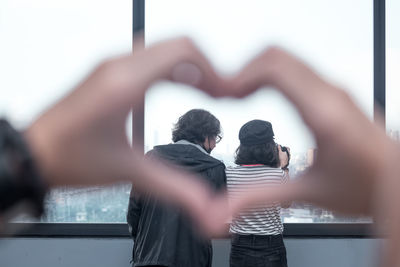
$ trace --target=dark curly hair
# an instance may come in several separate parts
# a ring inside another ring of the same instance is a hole
[[[279,157],[277,145],[274,141],[271,141],[263,144],[251,145],[245,145],[241,144],[236,150],[235,157],[235,163],[239,165],[248,164],[262,164],[271,167],[277,167],[279,163]]]
[[[207,137],[215,137],[221,133],[220,122],[216,117],[209,112],[205,110],[201,109],[192,109],[179,118],[178,122],[174,126],[172,132],[172,137],[173,143],[183,139],[193,143],[199,144],[203,144]]]

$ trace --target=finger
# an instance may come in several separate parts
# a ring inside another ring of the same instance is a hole
[[[263,86],[272,86],[282,92],[297,108],[306,123],[316,135],[317,139],[327,135],[331,138],[333,130],[342,125],[349,124],[357,120],[365,124],[369,122],[361,112],[350,99],[346,93],[325,81],[321,77],[295,57],[278,48],[270,48],[262,53],[248,64],[231,82],[233,87],[232,94],[239,97],[249,94]]]
[[[200,235],[201,234],[210,238],[226,238],[229,232],[229,222],[231,218],[230,214],[228,198],[226,193],[223,192],[210,199],[208,203],[204,203],[204,207],[203,212],[198,214],[196,223],[201,227]]]
[[[372,204],[373,190],[372,183],[366,175],[366,173],[356,173],[346,166],[342,166],[340,171],[337,171],[332,174],[333,170],[328,167],[322,169],[317,161],[316,164],[309,168],[305,174],[295,179],[302,183],[303,189],[301,199],[306,202],[314,204],[320,207],[336,211],[344,215],[359,215],[363,216],[370,215],[372,211]],[[354,179],[350,176],[363,177],[359,179]]]
[[[154,83],[161,80],[169,80],[190,85],[198,88],[211,95],[218,95],[218,87],[224,86],[224,80],[219,77],[209,62],[189,38],[179,38],[158,43],[145,49],[139,49],[132,55],[127,55],[109,60],[101,64],[96,73],[95,78],[103,82],[96,82],[112,95],[111,98],[117,98],[119,102],[131,105],[143,101],[143,97],[146,90]],[[106,101],[110,101],[110,97],[106,96]]]
[[[327,83],[323,80],[315,73],[298,59],[281,49],[276,47],[272,47],[267,49],[260,54],[248,63],[238,75],[235,79],[237,84],[234,89],[239,93],[243,91],[247,94],[251,93],[262,86],[272,86],[276,87],[284,93],[292,102],[301,104],[305,101],[308,103],[309,96],[318,97],[323,94],[323,89],[327,87]]]
[[[121,154],[115,155],[113,168],[119,170],[113,174],[116,175],[117,180],[128,181],[132,183],[132,187],[138,192],[149,194],[166,203],[176,205],[183,208],[194,220],[201,228],[200,233],[208,236],[221,233],[225,227],[224,225],[228,216],[228,207],[225,195],[217,196],[212,192],[208,184],[194,175],[186,172],[182,170],[178,170],[164,161],[154,159],[146,158],[138,152],[131,152],[122,157]],[[210,206],[214,205],[220,207],[225,213],[221,212],[217,213],[216,210],[210,211]]]
[[[242,192],[232,199],[232,212],[235,214],[246,207],[258,204],[271,203],[277,201],[282,203],[296,201],[311,203],[321,207],[335,210],[344,214],[367,214],[370,207],[366,201],[366,197],[357,192],[353,192],[349,193],[343,192],[345,185],[336,185],[331,180],[323,179],[324,174],[319,172],[312,166],[304,174],[289,182],[278,186],[267,186],[255,188],[247,187],[242,187]],[[357,197],[353,195],[358,194]],[[341,198],[337,199],[339,195]]]
[[[172,166],[163,161],[146,158],[138,152],[131,152],[118,160],[118,166],[120,177],[132,182],[134,188],[141,192],[146,192],[151,194],[166,202],[182,206],[192,214],[196,216],[203,213],[204,206],[214,195],[206,183],[194,175]]]
[[[282,150],[281,145],[278,145],[279,154],[280,153],[282,153]]]
[[[250,206],[261,204],[267,204],[277,202],[282,202],[280,203],[289,202],[296,200],[303,201],[305,197],[308,192],[303,184],[303,181],[290,181],[290,182],[280,185],[257,187],[259,188],[243,187],[241,193],[238,194],[232,197],[231,202],[230,208],[233,216],[237,214],[242,210]]]
[[[173,69],[169,73],[168,78],[172,81],[187,84],[196,87],[213,96],[219,96],[219,88],[224,85],[224,80],[216,73],[213,67],[200,50],[195,45],[191,40],[185,38],[177,41],[179,44],[178,46],[180,51],[176,53],[182,53],[172,60]]]
[[[126,167],[128,171],[132,174],[131,179],[134,188],[148,193],[167,203],[178,205],[181,207],[193,218],[196,225],[200,226],[199,234],[210,237],[214,237],[225,233],[227,220],[230,216],[226,194],[215,195],[208,185],[193,175],[182,171],[178,171],[162,162],[154,160],[146,160],[142,159]]]
[[[211,94],[217,89],[216,87],[221,84],[221,80],[214,70],[211,64],[191,40],[187,38],[183,37],[156,44],[146,49],[142,55],[138,55],[146,58],[146,61],[152,63],[144,72],[156,75],[145,75],[149,79],[148,83],[153,83],[153,82],[161,79],[165,79],[194,86]]]

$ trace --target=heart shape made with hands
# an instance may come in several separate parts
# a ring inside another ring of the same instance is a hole
[[[382,129],[371,123],[344,91],[326,82],[298,59],[281,49],[274,47],[268,48],[252,60],[238,73],[231,77],[220,77],[190,39],[181,38],[168,41],[137,51],[133,54],[109,60],[103,63],[71,93],[42,115],[25,133],[44,177],[50,186],[103,184],[118,181],[131,181],[139,191],[148,191],[167,201],[174,201],[183,205],[210,231],[216,230],[215,225],[223,224],[226,217],[253,203],[259,202],[300,200],[309,202],[344,213],[355,214],[372,214],[376,206],[389,201],[400,201],[385,193],[399,183],[387,171],[377,187],[377,179],[383,171],[398,165],[392,161],[400,157],[398,145],[389,140]],[[142,153],[131,148],[125,134],[125,121],[132,107],[143,106],[144,94],[151,84],[160,80],[169,80],[188,84],[215,97],[244,97],[264,86],[274,87],[281,92],[294,104],[304,121],[314,134],[318,148],[318,155],[314,164],[300,177],[284,185],[272,188],[268,187],[245,193],[227,208],[225,197],[213,198],[205,187],[182,173],[154,162],[143,160]],[[396,215],[400,222],[400,211]],[[394,216],[394,210],[389,215]]]

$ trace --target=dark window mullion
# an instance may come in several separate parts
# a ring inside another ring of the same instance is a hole
[[[386,60],[385,56],[385,31],[386,27],[385,16],[385,0],[373,0],[373,17],[374,21],[373,25],[374,39],[374,80],[374,120],[377,120],[381,113],[385,119],[386,97],[386,81],[385,72],[386,68],[385,64]]]
[[[145,0],[133,0],[132,27],[132,50],[133,53],[137,46],[144,46],[144,42],[145,18]],[[142,105],[136,104],[132,109],[132,129],[133,147],[144,150],[144,112],[145,108],[144,105],[145,99],[141,100]]]

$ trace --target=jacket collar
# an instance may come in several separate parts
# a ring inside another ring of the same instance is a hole
[[[186,140],[180,140],[174,143],[175,144],[191,145],[194,146],[204,153],[208,155],[209,155],[205,150],[204,148],[197,144],[190,142]]]

